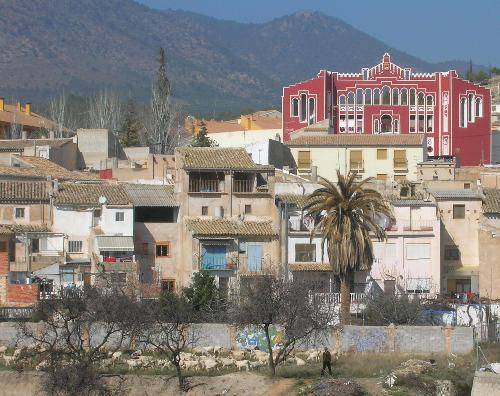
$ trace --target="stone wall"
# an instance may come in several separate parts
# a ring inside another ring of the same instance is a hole
[[[321,349],[327,347],[336,352],[397,353],[445,353],[464,354],[473,351],[473,328],[469,327],[433,326],[391,326],[346,326],[342,329],[332,328],[301,343],[299,349]],[[256,326],[250,326],[239,328],[226,324],[211,324],[194,325],[192,334],[192,347],[219,346],[226,349],[265,348],[264,335]],[[16,324],[12,322],[0,323],[0,345],[12,346],[16,343],[17,333]],[[279,347],[282,337],[283,329],[273,327],[271,332],[274,346]],[[103,335],[98,331],[92,331],[91,344],[101,343]],[[42,323],[28,325],[42,329]]]

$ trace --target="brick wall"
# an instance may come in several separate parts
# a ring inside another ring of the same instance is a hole
[[[7,284],[7,304],[10,306],[27,306],[32,305],[38,301],[39,295],[39,288],[37,284]]]

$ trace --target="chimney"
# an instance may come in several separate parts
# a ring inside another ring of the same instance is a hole
[[[4,111],[5,109],[5,101],[3,97],[0,97],[0,111]]]
[[[317,174],[317,166],[311,166],[311,181],[313,182],[317,182],[318,179]]]
[[[27,115],[31,115],[31,103],[27,102],[29,103],[26,103],[25,108],[25,112]]]

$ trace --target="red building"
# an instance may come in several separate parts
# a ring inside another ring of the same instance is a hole
[[[341,73],[322,70],[315,78],[283,88],[282,104],[284,141],[290,140],[290,134],[296,130],[298,135],[304,127],[321,122],[328,125],[330,133],[357,133],[361,134],[392,133],[421,133],[426,135],[429,156],[454,155],[460,160],[461,165],[475,165],[491,163],[491,96],[489,90],[466,80],[461,79],[455,71],[428,73],[413,73],[411,69],[398,66],[391,62],[389,54],[385,53],[382,62],[371,68],[363,68],[360,73]]]

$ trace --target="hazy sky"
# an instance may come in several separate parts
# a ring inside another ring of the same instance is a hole
[[[303,9],[314,9],[342,19],[359,29],[383,41],[391,46],[417,56],[428,61],[437,61],[472,58],[474,63],[489,64],[500,66],[500,0],[342,0],[157,0],[135,0],[149,6],[160,9],[184,9],[218,18],[246,22],[262,22]]]

